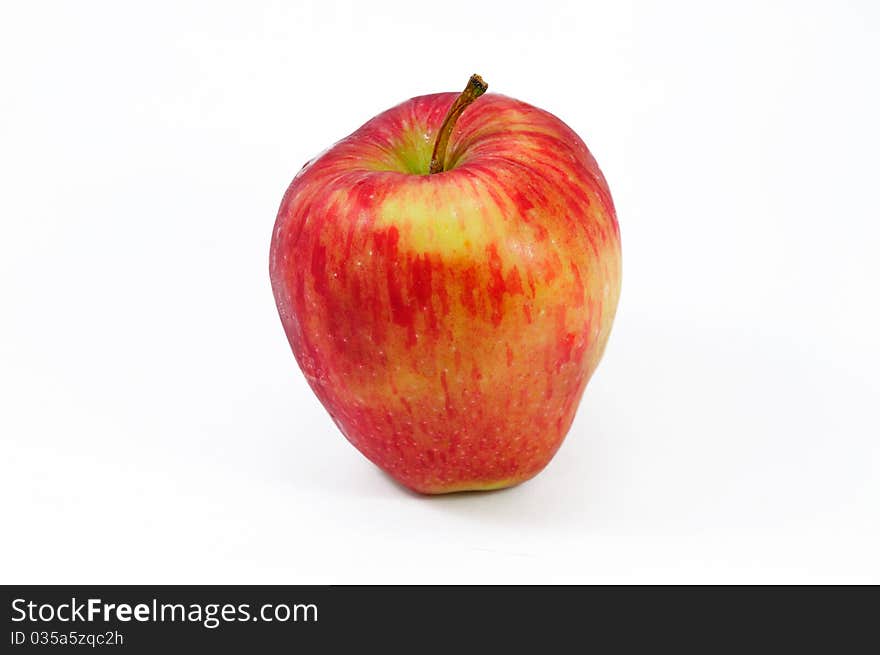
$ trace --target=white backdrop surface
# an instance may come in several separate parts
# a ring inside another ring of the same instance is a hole
[[[404,2],[4,3],[0,12],[0,299],[0,581],[7,583],[673,582],[880,582],[880,315],[879,88],[880,8],[873,2]],[[623,243],[624,281],[617,321],[603,362],[587,390],[572,431],[554,461],[540,476],[512,491],[424,499],[401,490],[346,443],[304,382],[284,338],[268,282],[268,243],[282,192],[303,163],[377,113],[413,95],[460,89],[471,72],[480,72],[495,90],[557,113],[583,137],[604,169],[617,205]]]

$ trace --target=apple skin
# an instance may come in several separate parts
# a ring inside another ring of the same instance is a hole
[[[280,318],[297,361],[312,389],[347,439],[370,460],[407,488],[427,494],[509,487],[533,477],[547,465],[566,436],[586,386],[604,351],[617,306],[621,280],[620,235],[614,207],[605,178],[583,141],[555,115],[497,93],[481,96],[461,115],[451,135],[445,172],[427,175],[435,136],[457,94],[442,93],[414,98],[384,112],[310,162],[295,177],[281,202],[271,242],[270,276]]]

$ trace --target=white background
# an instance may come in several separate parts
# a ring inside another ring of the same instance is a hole
[[[0,580],[7,583],[672,582],[880,582],[880,309],[879,97],[880,11],[874,2],[413,2],[323,2],[4,3],[0,15],[0,308]],[[268,282],[268,245],[281,194],[303,163],[377,113],[415,94],[460,90],[471,72],[481,72],[493,89],[553,111],[585,138],[608,178],[619,211],[624,253],[624,289],[611,342],[562,450],[539,478],[507,492],[420,498],[394,485],[345,441],[307,387],[284,338]]]

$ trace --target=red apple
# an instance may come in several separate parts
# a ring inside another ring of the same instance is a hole
[[[603,354],[620,292],[621,264],[619,229],[608,185],[584,142],[555,115],[509,97],[483,93],[486,85],[475,75],[463,94],[445,93],[416,97],[382,113],[304,167],[289,186],[279,209],[271,243],[270,275],[278,310],[294,355],[314,392],[345,436],[366,457],[406,487],[428,494],[507,487],[532,478],[548,464],[568,432],[585,387]]]

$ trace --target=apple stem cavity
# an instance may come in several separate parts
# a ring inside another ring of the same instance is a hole
[[[432,154],[430,165],[429,174],[441,173],[446,170],[445,163],[446,152],[449,139],[455,124],[462,113],[471,103],[486,92],[488,86],[479,75],[473,74],[470,78],[464,90],[451,106],[439,130]]]

